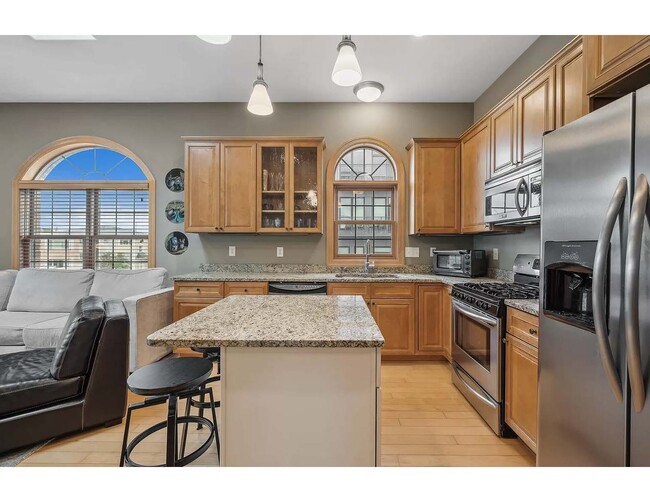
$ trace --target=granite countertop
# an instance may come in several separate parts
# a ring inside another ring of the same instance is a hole
[[[537,299],[529,300],[531,299],[506,299],[505,304],[509,307],[517,309],[535,316],[539,316],[539,300]]]
[[[230,296],[172,324],[148,336],[147,343],[154,346],[189,347],[193,346],[258,347],[383,347],[384,339],[365,302],[361,296],[268,296],[253,295],[249,296]]]
[[[468,282],[504,282],[486,277],[471,278],[446,276],[430,274],[396,273],[391,277],[382,276],[382,272],[378,272],[378,276],[349,276],[339,277],[334,273],[320,273],[244,272],[227,272],[223,271],[209,272],[199,272],[173,276],[174,281],[203,281],[262,282],[272,281],[297,282],[404,282],[442,283],[450,285]]]

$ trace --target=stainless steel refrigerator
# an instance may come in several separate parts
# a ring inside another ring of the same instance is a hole
[[[546,135],[544,139],[541,235],[542,272],[540,282],[539,388],[538,441],[537,463],[541,466],[650,466],[650,400],[648,396],[650,365],[650,238],[648,192],[650,173],[650,86],[622,98],[568,125]]]

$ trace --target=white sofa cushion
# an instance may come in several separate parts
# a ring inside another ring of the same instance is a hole
[[[97,270],[89,294],[95,296],[101,296],[104,300],[111,299],[116,299],[123,300],[128,297],[153,292],[162,288],[167,278],[167,271],[163,268],[152,268],[143,270]]]
[[[17,274],[17,270],[2,270],[0,273],[0,311],[5,310],[7,305],[10,294]]]
[[[24,268],[18,271],[6,310],[16,312],[71,312],[78,300],[88,295],[90,290],[95,271],[89,269],[77,270],[64,270]]]
[[[2,311],[0,314],[0,345],[24,345],[23,334],[25,328],[32,325],[59,318],[63,318],[64,322],[61,328],[61,330],[69,314],[41,312],[18,312]]]
[[[69,316],[68,314],[62,314],[58,317],[28,325],[23,330],[23,341],[27,349],[49,348],[56,347],[61,334]]]

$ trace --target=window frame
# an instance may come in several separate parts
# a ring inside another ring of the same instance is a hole
[[[155,267],[156,260],[155,253],[156,234],[155,221],[155,180],[150,170],[138,156],[125,147],[113,141],[104,138],[89,136],[75,136],[61,139],[50,143],[28,158],[20,167],[13,183],[12,232],[12,268],[20,268],[20,189],[62,190],[86,190],[90,189],[121,190],[133,190],[148,191],[149,197],[149,227],[148,250],[148,267]],[[107,148],[118,152],[132,159],[147,177],[146,181],[58,181],[36,180],[37,175],[55,159],[60,156],[84,148]]]
[[[330,159],[327,168],[326,198],[327,252],[327,265],[332,266],[362,266],[366,258],[362,255],[353,255],[339,254],[338,247],[338,225],[342,223],[359,224],[377,224],[380,220],[338,220],[338,191],[343,190],[392,190],[393,194],[392,213],[392,220],[381,220],[381,223],[392,224],[392,254],[371,254],[377,267],[398,266],[404,265],[404,248],[406,224],[405,217],[406,213],[405,186],[405,173],[402,161],[388,144],[378,139],[372,138],[359,138],[348,142],[341,146]],[[336,168],[342,157],[352,150],[364,147],[377,150],[386,156],[392,164],[395,171],[395,180],[387,181],[376,181],[336,180]]]

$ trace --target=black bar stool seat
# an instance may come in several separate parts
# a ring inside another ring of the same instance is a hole
[[[212,388],[206,386],[212,371],[212,363],[209,359],[187,358],[172,358],[151,364],[137,370],[128,377],[127,384],[132,393],[146,397],[144,402],[131,404],[128,409],[123,441],[120,465],[142,466],[131,460],[131,453],[139,443],[152,434],[166,427],[167,431],[166,466],[184,466],[200,457],[210,446],[214,437],[219,447],[215,406],[211,406],[213,422],[201,416],[177,416],[178,399],[188,399],[188,404],[198,395],[204,401],[206,393],[209,398],[208,403],[214,403]],[[155,424],[139,434],[127,445],[129,425],[132,411],[166,402],[168,406],[167,420]],[[177,424],[181,423],[186,427],[190,422],[207,427],[210,433],[208,439],[198,448],[188,455],[184,455],[185,445],[183,444],[181,458],[178,458]]]

